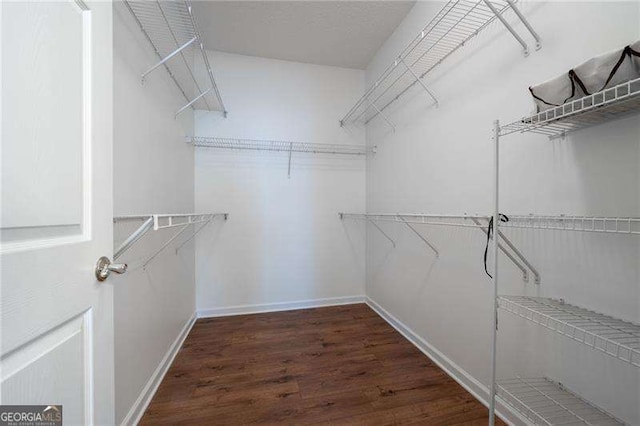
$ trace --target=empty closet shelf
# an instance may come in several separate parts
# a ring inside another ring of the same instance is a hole
[[[229,213],[215,213],[193,214],[156,214],[140,215],[118,216],[113,219],[114,223],[134,221],[141,221],[143,222],[132,232],[128,236],[117,248],[114,253],[114,260],[119,258],[151,230],[156,231],[164,229],[177,228],[179,230],[170,237],[156,252],[144,261],[143,266],[147,266],[146,265],[192,225],[199,225],[187,239],[183,241],[180,247],[190,240],[209,223],[217,217],[223,217],[226,221]]]
[[[340,120],[341,125],[357,123],[367,123],[378,115],[384,116],[383,111],[413,86],[418,85],[422,87],[430,98],[437,104],[436,96],[429,89],[423,79],[426,75],[453,53],[463,46],[496,19],[500,20],[521,45],[526,53],[529,51],[525,42],[502,16],[507,9],[512,9],[531,34],[536,40],[538,47],[540,41],[538,36],[515,5],[513,0],[450,0],[383,72],[377,80]]]
[[[285,152],[316,154],[351,155],[366,155],[369,153],[375,153],[375,147],[369,149],[366,145],[344,144],[334,144],[314,143],[295,141],[259,140],[253,139],[210,137],[188,137],[185,141],[196,147],[200,147],[235,150],[241,151],[245,150],[258,151]]]
[[[517,133],[533,132],[554,137],[560,136],[568,132],[577,130],[627,116],[634,113],[640,112],[640,78],[638,78],[615,86],[547,110],[500,127],[499,132],[501,136]]]
[[[133,16],[139,27],[157,55],[158,61],[141,75],[143,80],[156,69],[162,66],[167,72],[184,98],[186,103],[176,111],[176,115],[189,108],[212,111],[222,111],[226,117],[227,112],[213,74],[189,1],[163,1],[125,0],[125,4]],[[196,56],[201,61],[204,68],[202,73],[197,72],[194,65]]]
[[[622,425],[623,423],[602,410],[569,391],[560,385],[546,378],[517,378],[498,380],[497,395],[517,411],[537,425]]]
[[[628,322],[611,317],[553,299],[522,296],[499,296],[498,301],[499,307],[505,310],[563,335],[640,368],[640,325]]]
[[[514,215],[508,214],[509,221],[499,224],[503,228],[508,227],[555,230],[574,231],[602,233],[627,234],[640,235],[640,218],[636,217],[610,217],[576,216],[564,215],[556,216],[546,215],[542,216],[538,215]]]

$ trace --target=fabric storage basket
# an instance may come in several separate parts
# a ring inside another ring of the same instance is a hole
[[[640,77],[640,40],[625,47],[590,59],[566,73],[535,86],[529,88],[535,103],[537,112],[541,112],[554,107],[636,78]]]

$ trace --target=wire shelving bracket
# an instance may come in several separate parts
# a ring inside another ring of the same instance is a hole
[[[326,144],[288,141],[246,139],[232,138],[208,137],[187,137],[186,142],[196,147],[201,147],[242,151],[250,150],[253,151],[265,151],[287,153],[288,157],[288,174],[289,178],[291,174],[292,153],[321,154],[352,156],[363,156],[376,153],[376,146],[370,148],[364,145],[344,144]]]
[[[426,245],[439,257],[439,250],[412,226],[413,224],[422,225],[433,225],[476,228],[482,231],[486,237],[487,233],[486,226],[481,221],[488,223],[490,217],[477,215],[413,214],[376,213],[372,214],[348,213],[338,213],[341,219],[365,220],[371,223],[382,232],[376,222],[394,222],[403,224],[409,227],[415,234],[419,236]],[[534,277],[534,282],[540,285],[540,275],[538,271],[503,233],[499,232],[500,240],[504,242],[498,244],[499,248],[507,257],[521,272],[523,276],[523,281],[529,282],[529,271]],[[395,248],[395,242],[385,234],[388,239],[393,242]]]
[[[383,113],[386,108],[416,84],[421,86],[437,107],[437,97],[427,86],[423,79],[433,69],[480,32],[497,18],[503,24],[522,46],[524,54],[528,55],[528,48],[526,43],[502,16],[508,10],[512,10],[535,40],[537,50],[541,46],[539,37],[512,0],[450,0],[384,71],[375,82],[344,116],[340,121],[341,126],[354,123],[367,123],[378,115],[382,116],[392,129],[396,130],[390,120]]]
[[[602,352],[640,368],[640,325],[624,321],[569,304],[561,300],[521,296],[499,296],[499,307],[506,311],[521,317]]]
[[[114,223],[126,221],[139,220],[144,221],[141,225],[125,239],[125,241],[118,246],[113,255],[114,261],[121,257],[126,252],[138,241],[151,230],[157,231],[162,229],[179,228],[177,232],[150,256],[147,257],[143,263],[143,268],[147,266],[150,262],[169,246],[172,242],[187,230],[192,225],[196,225],[201,224],[200,228],[196,229],[189,238],[181,243],[176,250],[176,252],[199,232],[216,217],[223,217],[226,221],[228,218],[228,213],[208,213],[206,214],[168,214],[138,215],[122,216],[114,217]]]
[[[160,60],[141,75],[143,83],[149,73],[161,66],[165,69],[186,101],[185,105],[176,111],[176,116],[188,108],[199,109],[211,111],[221,111],[226,118],[227,112],[211,68],[196,22],[192,13],[191,3],[186,0],[160,0],[156,1],[144,0],[124,0],[124,2]],[[194,70],[192,57],[188,57],[184,53],[196,54],[196,50],[201,56],[206,69],[207,79],[198,79]],[[208,96],[211,92],[214,96]]]
[[[517,377],[498,381],[497,393],[504,401],[536,425],[556,425],[560,424],[587,425],[622,425],[625,424],[610,414],[581,398],[561,385],[546,378],[525,378]]]
[[[629,81],[547,110],[505,125],[500,127],[500,136],[505,136],[510,134],[531,132],[546,135],[551,139],[563,136],[570,132],[600,124],[640,112],[640,78]]]

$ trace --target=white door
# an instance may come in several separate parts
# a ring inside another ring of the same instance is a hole
[[[112,256],[112,6],[109,2],[64,0],[35,2],[3,0],[0,6],[1,38],[1,203],[0,207],[1,313],[1,403],[15,405],[30,404],[61,405],[64,425],[114,424],[112,285],[108,281],[98,282],[93,270],[99,256]]]

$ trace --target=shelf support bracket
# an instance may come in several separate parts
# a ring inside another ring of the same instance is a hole
[[[132,233],[116,250],[113,256],[114,261],[118,259],[141,238],[150,230],[154,227],[154,217],[150,216],[145,222]]]
[[[367,98],[367,102],[376,110],[379,115],[381,115],[388,125],[392,128],[393,132],[397,131],[396,130],[395,126],[391,123],[384,113],[376,106],[374,102],[373,102]]]
[[[400,59],[400,61],[407,69],[413,76],[415,78],[416,82],[418,82],[434,101],[436,107],[440,106],[439,105],[438,101],[434,95],[426,86],[422,80],[405,61],[404,59]]]
[[[141,77],[144,84],[146,76],[160,66],[176,55],[189,46],[195,41],[197,40],[197,37],[193,37],[193,38],[175,50],[164,58],[159,62],[143,73]]]
[[[439,258],[439,252],[435,246],[433,245],[422,235],[410,224],[403,218],[400,216],[398,216],[403,223],[414,233],[428,246],[433,250],[436,256],[436,258]]]
[[[518,42],[520,43],[523,48],[523,52],[524,56],[528,56],[529,52],[528,47],[525,41],[520,36],[511,26],[495,7],[493,5],[489,0],[483,0],[487,6],[501,22]]]
[[[210,223],[214,220],[215,216],[215,215],[205,222],[196,230],[184,241],[177,247],[175,251],[177,255],[179,250],[191,240],[202,230]],[[228,214],[224,214],[224,220],[228,220]]]
[[[539,272],[536,269],[525,257],[515,246],[502,232],[503,231],[498,231],[498,235],[525,265],[530,269],[534,276],[534,280],[535,284],[539,285],[541,280]]]
[[[191,223],[187,223],[177,232],[163,245],[152,255],[146,259],[142,266],[144,270],[148,264],[163,251],[180,235],[188,228]]]
[[[522,273],[524,282],[529,282],[529,275],[528,271],[524,265],[514,257],[514,255],[509,252],[503,245],[498,242],[498,247],[511,261]],[[487,235],[487,232],[482,224],[476,218],[472,218],[473,221],[484,234]]]
[[[387,234],[382,230],[380,226],[375,223],[372,219],[368,218],[367,219],[373,226],[377,228],[380,233],[390,241],[394,248],[396,247],[396,244],[394,240]]]
[[[178,110],[175,114],[176,117],[181,113],[210,92],[213,88],[214,87],[210,87],[210,88],[203,92],[184,106]]]
[[[540,37],[527,20],[519,10],[517,6],[513,0],[506,0],[509,5],[514,12],[533,37],[536,43],[536,50],[539,50],[542,46]]]

